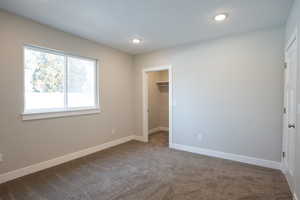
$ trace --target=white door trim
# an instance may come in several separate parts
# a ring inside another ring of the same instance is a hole
[[[285,54],[289,49],[291,45],[292,45],[294,41],[298,39],[298,28],[297,26],[289,39],[286,44],[285,50]],[[286,56],[285,57],[286,59]]]
[[[169,76],[169,146],[171,146],[173,142],[173,136],[172,132],[173,128],[172,124],[173,120],[173,99],[172,101],[173,93],[173,77],[172,66],[170,65],[165,65],[163,66],[151,67],[143,70],[142,72],[143,88],[142,86],[143,92],[143,137],[145,142],[148,142],[148,134],[149,130],[148,119],[148,89],[147,72],[152,72],[159,71],[168,70]]]

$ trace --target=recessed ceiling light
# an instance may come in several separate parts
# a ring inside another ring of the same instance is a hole
[[[214,17],[214,20],[220,22],[220,21],[224,21],[226,18],[227,20],[228,14],[224,13],[220,14],[219,14]]]
[[[132,43],[135,44],[140,44],[142,42],[141,39],[135,38],[133,40],[132,38]]]

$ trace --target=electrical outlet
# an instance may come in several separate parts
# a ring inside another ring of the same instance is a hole
[[[198,130],[195,136],[198,142],[202,142],[203,141],[206,134],[205,131],[201,130]]]
[[[197,140],[201,142],[203,139],[203,134],[199,133],[198,135],[197,133]]]
[[[116,133],[116,130],[114,129],[112,129],[111,133],[114,134]]]
[[[176,107],[177,106],[177,102],[174,98],[173,103],[173,107]]]
[[[3,160],[3,157],[1,153],[0,155],[0,162],[4,161]]]

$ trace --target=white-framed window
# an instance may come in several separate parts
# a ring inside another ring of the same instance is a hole
[[[73,115],[95,113],[100,112],[99,103],[98,61],[94,59],[77,56],[58,51],[33,46],[25,45],[24,48],[24,105],[23,120],[46,118]]]

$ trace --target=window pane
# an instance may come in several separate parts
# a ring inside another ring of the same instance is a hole
[[[35,50],[29,48],[25,48],[24,56],[25,62],[25,110],[52,109],[59,109],[64,107],[64,66],[65,60],[64,56],[43,52]]]
[[[96,105],[95,103],[96,93],[95,95],[96,89],[96,61],[72,57],[68,57],[68,107],[72,108],[81,107],[93,107]]]

